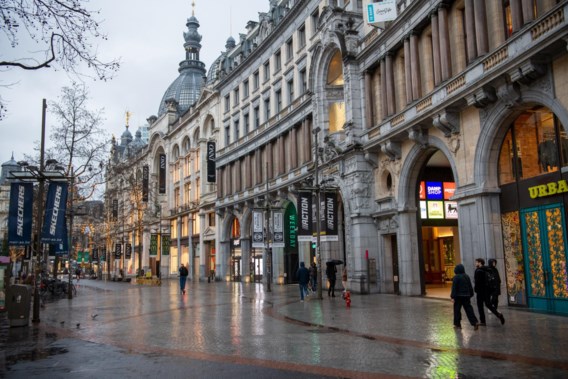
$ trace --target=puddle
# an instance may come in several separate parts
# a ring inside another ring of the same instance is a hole
[[[68,349],[64,347],[47,347],[49,348],[40,349],[38,348],[27,351],[22,351],[18,353],[10,355],[6,355],[5,362],[7,367],[14,365],[23,361],[35,361],[47,358],[53,356],[64,354],[68,352]]]

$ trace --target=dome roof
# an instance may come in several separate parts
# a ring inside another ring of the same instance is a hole
[[[121,145],[124,146],[128,145],[133,139],[131,132],[128,129],[128,125],[126,125],[126,129],[123,133],[121,137]]]
[[[166,101],[170,99],[175,99],[178,104],[178,112],[181,114],[188,110],[190,106],[198,100],[203,84],[203,77],[204,73],[191,71],[192,70],[182,70],[180,74],[168,88],[164,94],[160,103],[158,112],[158,116],[163,115],[167,110]]]
[[[8,174],[13,171],[21,171],[22,169],[14,159],[13,154],[12,154],[11,158],[9,161],[5,162],[1,165],[0,184],[5,184],[8,180]]]

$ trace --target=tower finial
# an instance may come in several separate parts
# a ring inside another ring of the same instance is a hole
[[[195,1],[192,1],[192,16],[195,16]]]
[[[126,126],[128,129],[129,125],[129,120],[131,116],[131,112],[127,110],[126,113]]]

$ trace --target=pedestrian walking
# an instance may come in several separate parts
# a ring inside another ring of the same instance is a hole
[[[496,316],[500,319],[501,324],[505,324],[505,320],[503,314],[499,313],[495,307],[490,303],[490,295],[489,272],[486,266],[483,258],[476,258],[476,268],[474,276],[475,286],[475,292],[477,295],[477,305],[481,327],[486,325],[486,320],[484,308],[484,305]]]
[[[180,281],[180,289],[183,295],[184,293],[185,295],[186,291],[185,288],[188,275],[188,270],[184,265],[183,263],[182,263],[179,269]]]
[[[327,263],[326,271],[326,275],[328,279],[329,283],[328,292],[328,296],[335,297],[334,290],[335,289],[336,277],[337,269],[335,264],[333,263]]]
[[[310,279],[312,290],[313,292],[317,291],[317,265],[314,263],[316,262],[312,262],[309,269]]]
[[[454,328],[461,329],[461,308],[463,307],[466,313],[466,315],[471,325],[474,326],[474,330],[478,330],[479,324],[478,320],[475,315],[471,302],[471,297],[473,297],[474,293],[470,277],[465,272],[464,264],[457,264],[454,270],[455,275],[452,282],[451,294],[451,298],[454,306],[453,309],[454,312],[453,321]]]
[[[300,267],[296,273],[296,277],[299,283],[299,285],[301,301],[302,303],[304,300],[304,295],[307,294],[307,286],[310,279],[310,275],[309,271],[305,266],[304,262],[300,262]]]
[[[497,263],[496,259],[489,259],[488,263],[488,267],[487,269],[489,274],[488,277],[488,282],[490,302],[496,310],[498,307],[498,300],[500,293],[501,285],[501,281],[499,272],[496,267],[496,263]]]

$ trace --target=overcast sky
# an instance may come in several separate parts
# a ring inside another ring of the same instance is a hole
[[[133,134],[139,126],[144,125],[149,115],[157,115],[159,104],[168,86],[177,78],[179,62],[185,59],[183,32],[187,30],[186,23],[192,12],[191,0],[167,0],[163,1],[141,0],[91,0],[87,8],[101,11],[96,19],[101,21],[101,31],[108,35],[108,41],[100,42],[98,50],[103,61],[115,57],[121,59],[121,67],[113,80],[106,82],[86,80],[90,95],[90,110],[104,108],[104,128],[119,138],[124,131],[126,110],[131,111],[130,128]],[[0,163],[8,162],[13,151],[16,162],[24,158],[24,153],[31,154],[35,143],[40,140],[42,99],[57,101],[62,87],[70,86],[72,79],[64,72],[46,68],[39,71],[12,70],[0,72],[0,93],[8,109],[5,119],[0,122]],[[195,0],[195,15],[200,24],[199,32],[202,36],[200,57],[208,71],[212,62],[224,51],[227,38],[232,35],[237,42],[239,33],[246,33],[245,24],[250,20],[258,21],[258,12],[268,12],[270,0],[248,0],[244,1],[218,0],[214,1]],[[0,60],[8,58],[5,53],[10,48],[4,39],[0,39]],[[46,145],[52,125],[57,121],[48,111],[47,118]],[[30,48],[26,43],[17,47],[23,57]]]

